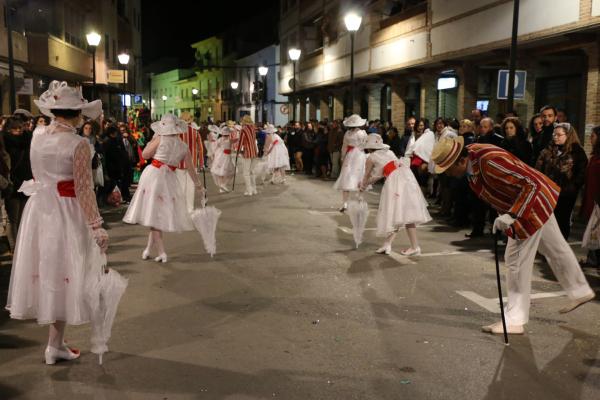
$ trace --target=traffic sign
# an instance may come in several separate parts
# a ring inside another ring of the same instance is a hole
[[[514,99],[523,99],[525,94],[526,78],[527,72],[523,70],[515,70],[514,91]],[[509,70],[498,70],[498,76],[497,99],[507,99],[508,95]]]

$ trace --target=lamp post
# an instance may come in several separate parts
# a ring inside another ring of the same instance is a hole
[[[167,114],[166,113],[166,101],[168,97],[166,95],[162,95],[162,97],[161,97],[163,101],[163,115]]]
[[[196,88],[192,88],[193,107],[193,117],[195,121],[196,115],[196,101],[199,90]]]
[[[87,43],[91,47],[92,51],[93,61],[93,78],[92,95],[92,99],[96,99],[97,94],[96,81],[96,50],[101,40],[101,36],[96,32],[92,31],[86,35]]]
[[[127,117],[127,109],[125,97],[126,97],[126,78],[127,66],[129,62],[130,56],[126,53],[122,53],[118,55],[119,64],[120,63],[123,67],[123,102],[124,122],[126,123],[128,122]]]
[[[288,52],[289,57],[293,64],[293,85],[292,89],[293,93],[292,97],[293,99],[292,108],[293,106],[292,115],[292,120],[295,121],[296,119],[296,63],[299,58],[301,54],[301,50],[296,48],[291,48]]]
[[[351,90],[351,106],[352,114],[354,111],[354,96],[355,92],[354,77],[354,42],[355,34],[359,29],[363,18],[352,11],[345,16],[344,20],[346,27],[350,34],[351,42],[351,62],[350,66]]]
[[[268,67],[262,66],[258,67],[259,74],[262,78],[262,83],[261,104],[261,121],[263,124],[266,122],[267,116],[265,110],[265,101],[267,93],[266,90],[266,76],[268,73]]]
[[[239,83],[236,81],[232,81],[230,84],[230,86],[233,91],[233,120],[236,120],[236,107],[237,93],[235,92],[238,88],[239,87]]]

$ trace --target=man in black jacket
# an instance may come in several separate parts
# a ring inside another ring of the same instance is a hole
[[[533,146],[533,164],[535,165],[540,154],[550,143],[553,137],[554,127],[557,117],[557,111],[555,107],[550,105],[546,105],[540,109],[540,114],[542,118],[543,123],[543,127],[541,132],[532,144]]]
[[[105,194],[108,195],[113,191],[115,186],[118,186],[124,201],[129,202],[131,198],[125,176],[126,172],[126,168],[129,168],[128,155],[117,127],[109,126],[106,131],[107,139],[104,145],[104,150],[106,169],[106,173],[110,179],[110,183],[104,187],[106,191]]]

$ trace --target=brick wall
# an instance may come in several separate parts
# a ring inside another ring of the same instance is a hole
[[[591,147],[589,137],[591,134],[591,129],[595,126],[600,125],[600,46],[597,41],[586,46],[583,48],[588,57],[588,68],[586,84],[585,120],[584,118],[585,128],[585,148],[587,153],[591,152]]]
[[[393,125],[399,129],[405,126],[405,109],[406,83],[404,79],[399,78],[391,82],[391,116]]]

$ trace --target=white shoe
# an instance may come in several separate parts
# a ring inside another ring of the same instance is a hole
[[[391,246],[385,246],[385,245],[376,250],[377,255],[378,254],[382,254],[389,255],[391,254]]]
[[[502,321],[486,326],[482,326],[482,331],[486,333],[499,334],[503,334],[503,328]],[[524,334],[524,329],[523,325],[511,325],[507,324],[506,327],[507,334],[516,335],[520,335]]]
[[[343,213],[347,210],[348,206],[347,202],[344,202],[342,207],[338,210],[342,213]]]
[[[160,262],[165,263],[167,262],[167,254],[165,253],[161,253],[159,256],[154,259],[156,262]]]
[[[45,362],[47,365],[51,365],[55,364],[58,360],[66,360],[68,361],[76,359],[80,357],[79,351],[73,351],[65,346],[64,350],[55,348],[47,345],[45,352]]]
[[[257,195],[258,193],[256,189],[254,189],[252,193],[252,195]]]
[[[244,196],[252,196],[252,193],[250,192],[244,192]]]
[[[142,259],[145,260],[149,259],[150,257],[150,249],[146,248],[143,252],[142,255]]]
[[[569,301],[570,302],[559,310],[559,313],[567,313],[592,300],[596,297],[594,293],[591,293],[583,297]]]
[[[411,249],[411,248],[401,251],[401,254],[404,256],[416,256],[421,255],[421,251],[420,247],[415,248],[417,249]]]

